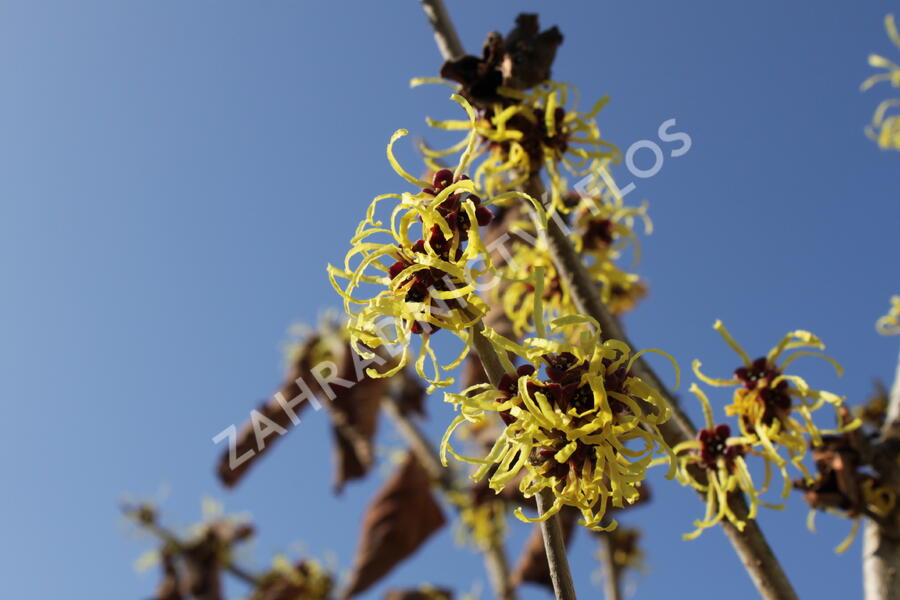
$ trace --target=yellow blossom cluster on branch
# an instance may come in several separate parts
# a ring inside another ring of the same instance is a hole
[[[490,340],[501,349],[507,371],[498,385],[478,384],[458,393],[445,393],[445,400],[460,410],[441,443],[442,461],[449,455],[479,465],[472,478],[489,477],[489,486],[498,492],[517,479],[523,496],[530,497],[548,488],[556,498],[551,508],[535,519],[526,517],[520,507],[515,514],[524,521],[545,520],[567,505],[580,509],[586,526],[597,531],[614,529],[617,522],[606,518],[607,509],[638,501],[640,486],[655,456],[662,453],[671,460],[673,453],[660,434],[659,426],[670,418],[669,410],[660,393],[630,371],[640,352],[635,354],[621,341],[600,339],[598,325],[587,317],[577,315],[556,319],[542,337],[527,338],[521,345],[493,333]],[[471,458],[459,455],[450,444],[453,431],[464,422],[478,423],[499,416],[507,425],[485,458]],[[576,344],[567,341],[566,328],[576,327],[582,332]],[[505,357],[508,351],[525,361],[516,370]]]
[[[782,499],[789,495],[791,483],[787,470],[788,464],[794,465],[807,483],[814,479],[802,461],[810,445],[815,448],[823,445],[823,436],[845,433],[860,426],[860,420],[843,421],[838,410],[845,399],[830,392],[811,388],[804,378],[785,372],[795,360],[802,357],[815,357],[830,363],[841,376],[842,368],[834,359],[822,353],[824,345],[820,339],[808,331],[799,330],[788,333],[764,356],[752,360],[719,320],[713,326],[741,360],[731,378],[714,378],[702,373],[700,360],[693,361],[693,372],[702,382],[715,387],[735,387],[731,403],[724,407],[727,416],[736,418],[740,435],[733,437],[730,425],[715,423],[708,397],[694,384],[691,389],[703,405],[706,424],[696,440],[677,445],[674,450],[679,454],[679,480],[707,495],[707,512],[704,520],[695,522],[697,530],[687,536],[691,538],[725,518],[742,530],[745,524],[728,506],[728,493],[740,489],[751,503],[748,518],[754,518],[759,505],[777,507],[759,499],[769,488],[773,469],[779,470],[783,478]],[[837,425],[833,430],[819,429],[812,415],[827,404],[834,407]],[[760,487],[755,487],[744,458],[750,455],[759,457],[765,470],[764,481]],[[699,481],[689,469],[698,467],[704,471],[706,481]]]
[[[502,99],[478,110],[478,117],[476,121],[427,119],[429,124],[436,129],[474,131],[478,137],[478,154],[484,158],[474,175],[488,195],[515,189],[544,169],[548,176],[552,197],[550,204],[552,210],[567,212],[572,209],[564,205],[563,198],[567,185],[564,172],[580,178],[597,171],[611,161],[619,162],[621,153],[617,147],[603,138],[596,123],[596,116],[609,100],[605,95],[586,113],[578,112],[578,93],[574,86],[564,83],[548,81],[528,92],[506,88],[498,90]],[[438,151],[423,149],[427,158],[433,161],[461,149],[461,142],[449,149]],[[432,80],[413,80],[413,85]]]
[[[459,365],[468,353],[470,329],[486,314],[487,306],[475,290],[480,277],[492,269],[490,258],[478,231],[493,219],[489,204],[523,194],[501,194],[489,200],[483,200],[473,180],[466,175],[475,144],[475,133],[471,133],[455,170],[439,169],[428,182],[412,176],[400,165],[393,153],[393,144],[408,132],[399,129],[392,137],[387,150],[388,160],[396,172],[409,183],[420,188],[417,193],[386,194],[376,197],[370,205],[365,218],[358,226],[342,268],[329,266],[328,271],[333,285],[344,300],[352,341],[362,357],[374,358],[372,349],[384,346],[401,349],[401,358],[391,370],[382,373],[370,368],[370,375],[381,377],[393,375],[411,362],[412,336],[421,337],[420,351],[414,361],[417,373],[434,387],[448,386],[453,380],[443,375]],[[441,364],[431,347],[430,338],[442,329],[453,333],[463,341],[463,351],[449,363]],[[385,200],[392,200],[395,204],[384,222],[377,215]],[[474,122],[474,112],[466,100],[455,94],[452,98],[460,103]],[[374,296],[359,297],[367,284],[376,291]]]

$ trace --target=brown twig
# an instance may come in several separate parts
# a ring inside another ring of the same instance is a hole
[[[558,513],[540,523],[550,572],[551,579],[557,600],[575,600],[576,597],[572,578],[568,563],[565,540]],[[542,516],[554,502],[552,490],[545,488],[535,496],[538,512]]]
[[[558,514],[554,515],[541,522],[541,527],[544,538],[545,548],[555,594],[557,600],[575,600],[575,594],[566,552],[566,547]],[[473,331],[473,342],[491,384],[497,386],[504,372],[495,349],[488,339],[483,334],[482,327],[480,326]],[[543,515],[553,502],[552,491],[545,489],[535,496],[539,515]]]
[[[172,532],[157,523],[142,523],[142,527],[146,530],[152,533],[165,543],[169,545],[180,553],[185,551],[188,545]],[[236,564],[229,559],[221,564],[221,568],[228,572],[237,578],[252,586],[258,586],[261,582],[261,578]]]
[[[449,60],[462,57],[465,53],[455,28],[447,12],[442,0],[421,0],[422,7],[434,32],[435,41],[444,59]]]
[[[622,572],[615,559],[615,544],[611,535],[607,534],[600,535],[600,559],[603,570],[603,579],[604,593],[606,600],[621,600],[622,596],[621,589],[621,578]]]

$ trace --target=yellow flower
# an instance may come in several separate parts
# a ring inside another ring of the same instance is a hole
[[[302,598],[306,600],[326,600],[331,597],[334,586],[333,577],[315,560],[302,560],[293,565],[284,555],[277,555],[274,560],[271,570],[262,576],[250,600],[273,598]]]
[[[589,112],[583,113],[577,111],[578,91],[570,84],[548,81],[528,92],[500,87],[500,94],[507,100],[480,111],[477,122],[427,119],[430,126],[446,130],[475,130],[480,138],[479,153],[486,155],[476,172],[476,178],[488,194],[514,189],[543,168],[548,172],[554,210],[566,211],[561,193],[568,188],[559,166],[574,176],[581,177],[605,168],[610,161],[619,162],[621,153],[616,146],[603,139],[596,123],[596,116],[610,99],[606,96],[597,101]],[[424,149],[426,156],[433,159],[458,151],[462,142],[446,150],[440,151]],[[434,80],[414,80],[413,85],[423,82]]]
[[[526,498],[549,488],[556,498],[550,510],[536,519],[528,519],[519,507],[515,513],[519,519],[530,522],[547,519],[566,505],[580,509],[586,526],[595,530],[613,530],[617,522],[604,520],[608,505],[619,507],[637,501],[641,483],[654,456],[661,453],[673,457],[657,426],[669,419],[669,409],[660,394],[631,372],[633,361],[646,350],[633,355],[628,345],[616,340],[601,341],[598,333],[589,333],[587,325],[599,332],[596,322],[587,317],[578,315],[560,318],[551,323],[551,338],[538,326],[541,337],[528,338],[521,346],[490,331],[487,335],[496,346],[507,371],[497,387],[487,384],[475,385],[458,394],[446,393],[444,398],[461,412],[445,433],[440,449],[444,462],[448,452],[459,459],[480,465],[472,477],[477,480],[489,474],[489,486],[498,493],[521,473],[519,489]],[[489,418],[498,413],[507,426],[483,460],[459,456],[449,444],[453,431],[464,421],[479,422]],[[577,344],[556,340],[571,326],[582,332]],[[509,351],[527,361],[515,371],[506,357]],[[675,476],[673,463],[669,476]]]
[[[708,398],[694,383],[690,389],[702,403],[706,427],[698,432],[697,439],[677,444],[673,449],[677,456],[677,472],[679,481],[706,495],[706,513],[704,519],[694,522],[695,531],[684,535],[684,539],[693,539],[699,536],[704,529],[713,527],[725,518],[743,532],[745,522],[737,517],[729,507],[728,495],[736,490],[743,492],[747,497],[750,507],[748,519],[755,518],[760,504],[774,508],[782,508],[761,501],[758,497],[768,489],[771,473],[771,457],[767,454],[754,452],[751,446],[757,441],[753,436],[732,437],[730,427],[726,424],[715,424]],[[759,454],[765,462],[765,482],[759,489],[755,486],[744,458],[748,453]],[[700,481],[691,473],[692,469],[700,469],[706,474],[705,482]]]
[[[577,312],[574,304],[566,288],[561,282],[546,245],[542,240],[535,246],[525,243],[514,243],[510,261],[499,271],[508,284],[495,287],[493,291],[500,295],[499,299],[517,337],[521,337],[528,332],[535,332],[534,309],[537,302],[542,308],[542,320],[549,321],[561,316]]]
[[[880,148],[886,150],[900,150],[900,115],[892,115],[886,116],[889,109],[900,107],[900,99],[884,100],[878,107],[873,117],[872,124],[866,128],[866,133],[869,138],[877,142]]]
[[[399,129],[392,137],[387,150],[388,161],[399,175],[421,189],[416,193],[388,194],[376,197],[356,231],[342,269],[328,265],[328,270],[333,286],[344,299],[345,309],[351,318],[348,326],[352,342],[362,357],[374,359],[373,349],[383,346],[402,348],[402,356],[393,368],[382,373],[369,369],[370,377],[391,376],[408,364],[412,335],[421,336],[421,348],[415,363],[417,372],[433,386],[449,385],[453,379],[442,377],[442,373],[457,366],[468,352],[468,329],[485,314],[487,307],[476,293],[477,279],[490,268],[490,258],[479,236],[479,227],[491,222],[492,214],[478,195],[473,181],[463,174],[469,163],[475,139],[473,133],[455,171],[443,169],[435,173],[432,182],[420,180],[408,174],[393,155],[393,144],[408,132]],[[430,337],[443,328],[463,339],[463,349],[458,358],[446,366],[439,363],[430,345]],[[396,201],[387,225],[376,218],[376,212],[387,199]],[[366,299],[355,295],[367,284],[373,284],[378,293]],[[454,96],[472,118],[474,114],[467,102],[459,96]],[[347,280],[343,286],[337,282],[338,277]],[[428,373],[425,368],[426,359],[431,363]]]
[[[890,99],[880,103],[873,117],[872,124],[866,128],[866,135],[877,142],[880,148],[900,150],[900,115],[894,115],[886,116],[889,109],[900,107],[900,99]],[[864,92],[877,83],[886,81],[896,88],[900,87],[900,66],[885,57],[871,53],[868,60],[871,67],[884,69],[884,72],[875,74],[866,79],[860,87]],[[885,18],[885,26],[888,36],[895,46],[900,47],[900,38],[893,15],[889,14]]]
[[[776,445],[784,447],[795,465],[808,480],[812,478],[801,461],[806,451],[807,444],[804,436],[810,437],[813,445],[820,446],[822,434],[849,431],[861,425],[857,419],[848,425],[841,424],[836,431],[821,431],[813,421],[812,413],[827,403],[837,409],[844,399],[830,392],[810,388],[804,378],[784,373],[785,369],[796,359],[803,356],[818,357],[830,363],[840,376],[844,371],[835,360],[820,352],[825,347],[821,340],[808,331],[798,330],[789,333],[765,356],[752,360],[725,328],[721,321],[716,320],[714,327],[742,360],[743,364],[735,370],[732,379],[709,378],[701,372],[699,359],[693,362],[693,369],[697,377],[707,384],[715,386],[737,386],[732,403],[724,408],[727,415],[738,416],[741,431],[744,436],[756,438],[776,465],[783,466],[784,462],[775,449]],[[782,354],[789,352],[782,360]]]
[[[566,287],[559,276],[548,249],[541,240],[536,246],[523,243],[514,243],[510,260],[499,271],[501,276],[509,284],[494,287],[492,291],[498,298],[512,326],[515,334],[520,337],[535,330],[534,315],[534,304],[540,302],[543,322],[549,322],[556,318],[577,313],[576,307]],[[632,310],[638,301],[646,295],[646,288],[638,275],[622,271],[609,261],[591,263],[587,270],[599,286],[601,299],[613,314],[619,315]]]
[[[621,270],[612,262],[621,258],[622,250],[629,244],[634,246],[634,263],[639,259],[639,245],[633,229],[635,219],[641,219],[648,234],[653,227],[646,213],[646,204],[639,207],[626,207],[621,200],[603,195],[583,196],[571,191],[564,200],[567,206],[578,207],[570,237],[575,248],[585,257],[588,271],[598,285],[602,300],[614,315],[629,312],[646,294],[646,288],[638,275]],[[513,234],[509,259],[497,270],[507,284],[493,288],[495,300],[500,301],[517,337],[536,330],[532,320],[535,301],[542,302],[544,322],[548,322],[558,317],[577,313],[576,308],[554,265],[545,237],[539,235],[533,222],[522,220],[511,223],[509,228]]]
[[[868,60],[870,66],[877,68],[885,69],[885,73],[879,73],[871,76],[862,83],[861,88],[864,92],[880,81],[888,81],[894,87],[900,87],[900,66],[886,58],[876,54],[870,54]],[[892,43],[900,49],[900,34],[897,29],[893,14],[888,14],[885,18],[885,28]]]
[[[471,541],[478,549],[485,550],[498,547],[502,542],[506,527],[506,515],[504,501],[492,498],[479,498],[472,492],[449,492],[449,500],[458,508],[462,533],[462,539]]]
[[[607,306],[612,314],[619,315],[629,312],[635,308],[636,304],[646,296],[647,292],[646,286],[637,274],[629,273],[618,268],[612,262],[600,262],[590,266],[588,270],[601,285],[600,291],[602,300]]]
[[[887,314],[878,319],[876,323],[876,328],[879,333],[883,335],[900,335],[900,295],[896,295],[891,298],[891,307]]]
[[[633,246],[635,255],[634,262],[638,261],[640,254],[640,246],[634,230],[635,219],[639,219],[643,222],[645,234],[650,235],[653,229],[652,222],[647,214],[647,202],[638,207],[626,206],[620,195],[613,193],[601,195],[583,195],[573,192],[566,199],[565,204],[576,207],[572,238],[576,250],[597,261],[619,259],[623,249],[629,245]]]

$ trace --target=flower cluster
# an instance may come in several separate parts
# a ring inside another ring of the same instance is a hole
[[[478,549],[485,550],[498,547],[502,542],[506,529],[506,514],[505,505],[503,501],[486,496],[481,488],[474,488],[469,493],[454,491],[449,494],[449,500],[459,509],[460,529],[458,538],[462,541],[469,541]]]
[[[703,404],[706,426],[695,440],[677,445],[674,450],[679,454],[679,477],[681,481],[707,494],[707,513],[705,519],[695,523],[698,529],[685,537],[691,538],[725,518],[742,530],[745,524],[729,508],[727,495],[734,490],[743,491],[750,503],[749,519],[755,516],[759,505],[779,508],[759,498],[769,487],[773,470],[778,469],[783,477],[782,498],[789,496],[791,482],[786,469],[788,462],[780,453],[783,448],[790,462],[803,476],[803,481],[812,482],[813,478],[802,461],[810,444],[815,448],[821,446],[825,435],[851,431],[860,425],[860,420],[842,420],[840,410],[844,399],[830,392],[811,388],[803,378],[785,371],[799,357],[817,357],[830,363],[840,376],[842,369],[838,363],[823,353],[824,343],[809,331],[796,330],[786,335],[766,355],[752,360],[719,320],[713,327],[740,357],[742,364],[735,369],[731,378],[712,378],[701,372],[698,359],[693,362],[694,373],[703,382],[714,387],[735,387],[731,403],[725,406],[725,415],[736,417],[740,435],[734,436],[728,424],[715,424],[708,398],[695,384],[691,389]],[[834,407],[838,425],[835,430],[822,430],[814,422],[812,414],[826,404]],[[748,455],[759,456],[765,469],[765,479],[761,487],[755,487],[745,461]],[[690,469],[703,469],[706,482],[697,479]]]
[[[883,149],[900,150],[900,114],[893,112],[900,107],[900,99],[895,98],[882,101],[874,113],[871,125],[866,128],[866,134]],[[868,61],[870,66],[884,70],[884,72],[873,75],[866,79],[861,86],[862,91],[867,90],[877,83],[884,81],[889,82],[894,88],[900,88],[900,67],[894,62],[882,56],[875,54],[870,54]],[[885,27],[889,38],[895,46],[900,47],[900,38],[893,15],[889,14],[885,18]]]
[[[491,268],[489,255],[480,238],[479,229],[491,221],[492,213],[478,194],[474,182],[463,173],[470,161],[475,139],[473,133],[455,171],[439,169],[429,181],[420,180],[407,173],[393,155],[393,144],[406,133],[401,129],[392,136],[387,152],[389,162],[398,174],[420,190],[416,193],[388,194],[375,197],[351,241],[352,248],[346,256],[343,269],[329,266],[329,275],[333,285],[344,299],[352,340],[361,356],[372,357],[372,349],[384,346],[402,349],[402,356],[392,369],[385,373],[369,372],[373,376],[390,376],[408,364],[412,336],[422,336],[421,348],[415,363],[417,372],[433,386],[450,385],[452,379],[442,377],[442,373],[455,367],[466,356],[468,329],[486,313],[488,307],[476,294],[477,279]],[[463,352],[448,365],[440,365],[430,346],[430,337],[441,329],[451,331],[464,341]],[[376,218],[377,209],[387,199],[397,201],[386,224]],[[356,293],[366,284],[373,284],[378,291],[373,297],[359,298]],[[474,120],[473,110],[463,98],[454,97]],[[426,373],[425,362],[430,359],[431,367]],[[346,284],[338,284],[338,278],[346,280]]]
[[[768,488],[771,477],[773,459],[768,454],[756,451],[753,447],[755,439],[749,436],[733,436],[729,425],[724,423],[716,424],[708,398],[696,385],[692,384],[690,390],[701,401],[706,426],[698,432],[697,439],[677,444],[673,449],[677,457],[677,471],[679,481],[694,488],[706,497],[706,513],[704,519],[693,522],[696,528],[693,532],[684,535],[684,539],[693,539],[700,535],[704,529],[715,526],[725,518],[741,531],[745,526],[745,521],[738,517],[729,506],[728,495],[735,490],[741,490],[749,500],[750,508],[747,518],[755,518],[760,504],[771,507],[776,507],[759,499]],[[755,486],[744,457],[750,454],[761,456],[765,465],[765,480],[761,487]]]
[[[640,247],[634,230],[636,220],[642,220],[646,234],[652,232],[652,224],[647,214],[646,204],[639,207],[625,206],[621,198],[601,183],[591,187],[590,194],[568,193],[564,201],[565,206],[573,208],[571,228],[566,225],[573,246],[585,260],[588,273],[598,286],[602,300],[613,314],[618,315],[632,310],[646,294],[646,288],[638,275],[624,270],[616,263],[622,259],[627,248],[631,246],[633,262],[638,262]],[[532,308],[536,302],[541,302],[544,321],[578,312],[556,269],[545,237],[540,235],[532,221],[515,221],[510,228],[517,234],[512,237],[509,259],[497,268],[505,283],[492,289],[518,337],[535,330]]]
[[[485,156],[476,172],[476,178],[488,193],[507,191],[520,186],[543,169],[547,172],[552,195],[551,206],[553,210],[568,212],[562,198],[568,186],[560,168],[578,178],[606,168],[609,162],[619,162],[621,153],[618,148],[602,137],[595,117],[610,99],[606,96],[597,101],[589,112],[584,113],[577,111],[578,91],[567,83],[548,81],[530,91],[499,87],[500,100],[480,109],[476,122],[453,120],[427,120],[430,126],[445,130],[466,130],[476,132],[479,140],[478,153]],[[461,142],[449,149],[437,151],[424,148],[424,152],[431,161],[461,149]],[[429,80],[414,80],[413,85]]]
[[[813,421],[813,413],[828,403],[836,409],[844,402],[842,398],[830,392],[811,388],[803,378],[785,372],[786,368],[798,358],[806,356],[819,358],[831,364],[840,376],[844,371],[835,360],[822,353],[824,345],[820,339],[808,331],[799,330],[788,333],[764,356],[751,360],[748,354],[734,339],[719,320],[713,326],[722,336],[728,345],[740,356],[742,363],[729,379],[711,378],[700,372],[701,361],[695,360],[693,366],[696,376],[706,384],[719,387],[736,387],[731,404],[725,407],[726,415],[738,417],[742,435],[755,437],[778,464],[783,463],[775,447],[783,446],[797,467],[803,470],[801,460],[805,454],[808,437],[814,445],[820,444],[822,433],[831,433],[820,430]],[[840,431],[859,425],[857,420],[850,425],[840,427]]]
[[[879,318],[876,324],[876,328],[879,333],[883,335],[900,335],[900,295],[896,295],[891,298],[891,306],[887,314]]]
[[[638,499],[641,482],[655,455],[663,453],[672,458],[672,452],[659,433],[659,425],[669,419],[669,409],[659,393],[630,371],[635,359],[644,352],[633,354],[628,346],[616,340],[601,341],[598,334],[583,330],[578,344],[558,340],[566,328],[588,325],[596,332],[600,328],[586,316],[569,316],[552,321],[549,336],[529,338],[521,346],[492,332],[491,340],[501,351],[513,353],[526,361],[516,369],[505,359],[507,372],[496,387],[489,384],[475,385],[458,394],[446,393],[444,399],[461,412],[447,430],[440,446],[444,462],[448,453],[459,459],[480,465],[472,477],[477,480],[488,475],[490,488],[498,492],[518,478],[520,492],[527,498],[548,488],[556,498],[551,508],[536,519],[526,518],[519,507],[515,514],[524,521],[545,520],[567,505],[580,509],[586,526],[595,530],[612,530],[617,522],[605,519],[608,506],[621,507]],[[449,443],[454,430],[463,422],[481,422],[498,414],[506,426],[484,459],[461,457]],[[674,475],[674,462],[669,475]]]

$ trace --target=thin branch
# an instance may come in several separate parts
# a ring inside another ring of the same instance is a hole
[[[170,531],[157,523],[143,523],[142,526],[167,544],[171,545],[179,553],[185,552],[187,548],[187,544]],[[220,564],[221,568],[237,578],[252,586],[258,586],[261,582],[261,577],[251,573],[233,562],[229,558],[226,561]]]
[[[575,595],[571,575],[566,554],[566,550],[558,515],[554,515],[541,523],[549,566],[557,600],[575,600]],[[465,55],[462,45],[442,0],[422,0],[423,9],[428,17],[435,34],[435,39],[439,49],[445,60],[459,58]],[[473,331],[473,344],[491,383],[496,386],[503,373],[503,368],[493,347],[483,334],[483,323]],[[544,490],[536,497],[539,514],[544,515],[550,490]]]
[[[900,600],[900,509],[896,505],[891,513],[878,521],[867,519],[865,527],[863,554],[863,568],[865,600]],[[900,468],[897,461],[898,449],[900,442],[900,357],[898,357],[897,371],[889,398],[884,425],[882,429],[880,439],[873,450],[873,465],[886,485],[900,489]]]
[[[435,41],[444,59],[449,60],[459,58],[465,55],[463,47],[442,0],[421,0],[422,7],[434,32]]]
[[[575,600],[576,596],[567,558],[565,541],[558,513],[540,523],[543,536],[545,550],[547,557],[551,579],[557,600]],[[539,515],[543,515],[554,502],[553,494],[549,489],[545,488],[535,495]]]
[[[498,387],[505,370],[492,344],[483,334],[484,326],[480,322],[473,331],[473,345],[481,362],[490,383],[496,387]]]
[[[579,311],[597,320],[605,337],[621,340],[632,347],[618,319],[610,312],[602,301],[597,284],[590,276],[580,256],[575,250],[566,234],[555,220],[550,219],[546,230],[549,249],[558,272]],[[755,520],[747,520],[743,533],[729,522],[723,523],[725,532],[760,594],[766,600],[795,600],[797,596],[785,573]],[[696,435],[696,429],[690,419],[681,409],[677,400],[667,389],[648,363],[641,356],[632,367],[634,373],[661,393],[672,411],[673,418],[659,428],[669,446],[693,439]],[[748,513],[746,500],[742,494],[732,492],[729,496],[729,505],[738,518],[744,519]],[[544,188],[539,176],[534,175],[529,180],[525,191],[535,198],[544,198]]]
[[[608,534],[604,534],[600,536],[600,559],[603,570],[603,579],[604,593],[606,600],[622,600],[621,583],[621,578],[622,572],[615,560],[615,544],[612,535]]]
[[[570,570],[567,558],[565,540],[558,514],[555,514],[541,522],[541,526],[552,583],[557,600],[575,600],[575,594]],[[498,386],[504,371],[493,345],[483,334],[483,326],[479,324],[473,333],[473,343],[490,382],[493,386]],[[535,496],[539,515],[544,515],[548,507],[553,504],[552,491],[545,489]]]

